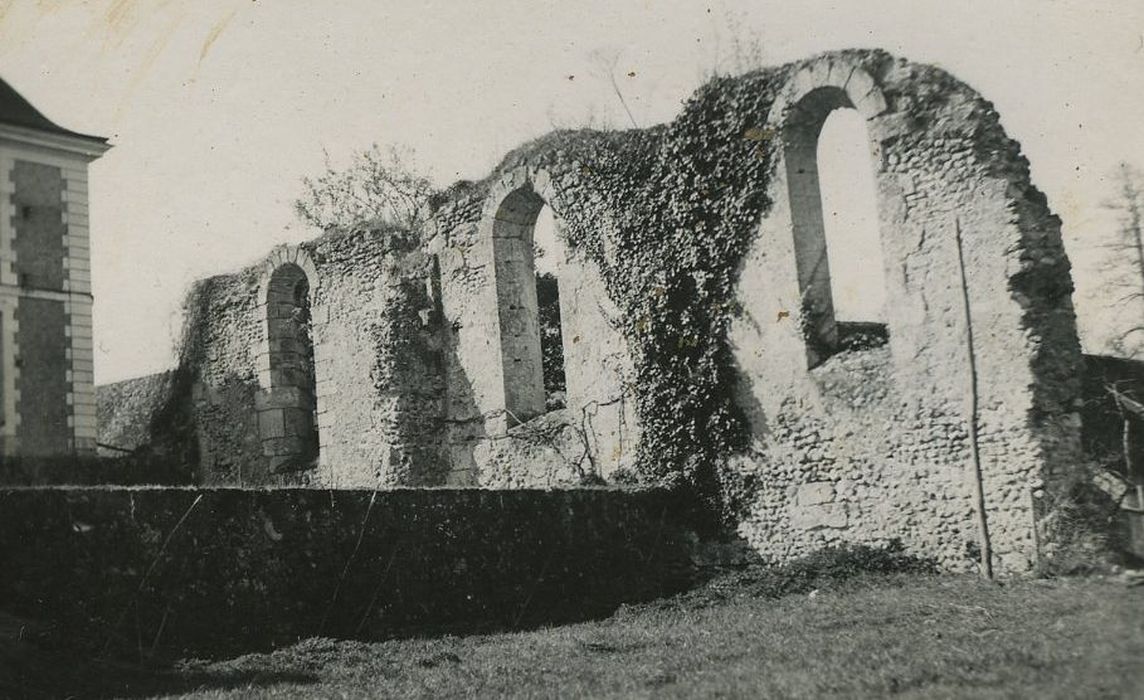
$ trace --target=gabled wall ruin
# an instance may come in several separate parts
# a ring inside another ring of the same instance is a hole
[[[842,541],[878,542],[896,538],[955,569],[973,566],[975,536],[968,431],[977,426],[988,520],[1002,568],[1022,571],[1053,546],[1046,521],[1078,456],[1079,347],[1071,301],[1072,286],[1057,219],[1029,180],[1028,166],[989,102],[943,71],[872,51],[845,51],[711,83],[699,90],[671,124],[626,132],[557,132],[520,147],[481,183],[459,183],[440,196],[426,231],[345,231],[274,252],[264,265],[201,283],[192,294],[182,361],[189,422],[201,482],[247,485],[292,484],[339,487],[454,485],[509,487],[636,481],[684,485],[714,497],[759,553],[778,559]],[[856,109],[866,122],[876,182],[888,305],[888,343],[862,350],[842,349],[831,300],[814,151],[823,120],[834,109]],[[308,332],[313,343],[315,423],[306,423],[306,398],[273,386],[266,284],[283,264],[303,269],[309,288]],[[545,412],[531,242],[536,213],[547,203],[569,251],[561,296],[567,407]],[[278,448],[315,426],[321,440],[316,460],[283,459]]]

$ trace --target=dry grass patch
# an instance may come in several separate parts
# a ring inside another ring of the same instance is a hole
[[[653,603],[622,608],[606,620],[522,632],[393,640],[373,643],[314,638],[271,653],[247,655],[224,661],[184,661],[173,669],[87,663],[39,654],[26,645],[0,657],[0,697],[186,697],[190,698],[435,697],[740,697],[839,698],[900,696],[907,698],[982,697],[1144,697],[1144,587],[1128,587],[1122,578],[1067,578],[986,583],[970,576],[932,576],[929,563],[906,557],[899,548],[858,548],[824,551],[778,568],[756,567],[722,576],[695,590]]]
[[[251,655],[220,663],[186,665],[182,672],[205,678],[241,677],[251,681],[225,691],[209,686],[187,698],[265,697],[421,697],[494,696],[691,697],[720,695],[738,697],[1061,697],[1141,697],[1144,693],[1144,590],[1104,579],[1067,579],[990,585],[969,577],[867,576],[835,587],[776,599],[734,594],[696,606],[659,604],[626,609],[606,620],[521,633],[366,643],[315,639],[269,654]],[[286,673],[306,675],[307,681],[274,681]]]

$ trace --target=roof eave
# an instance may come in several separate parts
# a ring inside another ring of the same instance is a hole
[[[104,138],[69,132],[53,132],[11,124],[0,123],[0,139],[13,141],[28,145],[32,145],[82,156],[90,162],[100,157],[113,146]]]

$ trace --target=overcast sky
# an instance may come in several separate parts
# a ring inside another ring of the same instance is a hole
[[[1009,133],[1024,145],[1035,179],[1065,223],[1066,244],[1077,268],[1082,329],[1090,348],[1102,329],[1090,248],[1110,232],[1110,222],[1098,205],[1113,192],[1109,177],[1120,159],[1144,166],[1144,4],[1138,0],[1095,2],[1040,0],[840,2],[623,1],[583,2],[254,2],[247,0],[52,2],[0,1],[0,74],[50,117],[68,128],[110,137],[116,147],[91,167],[91,197],[97,381],[104,382],[151,372],[170,366],[178,305],[191,280],[251,263],[275,244],[314,236],[294,222],[291,207],[303,175],[319,173],[327,150],[336,164],[373,142],[407,145],[438,184],[485,175],[509,148],[555,127],[627,121],[593,56],[617,56],[623,90],[641,127],[672,119],[686,98],[714,69],[734,67],[734,39],[760,42],[767,63],[778,63],[830,49],[872,46],[948,69],[994,102]]]

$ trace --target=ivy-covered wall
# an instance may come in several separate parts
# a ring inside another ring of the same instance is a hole
[[[974,567],[975,536],[970,427],[976,427],[986,511],[1001,569],[1023,571],[1054,548],[1053,515],[1079,456],[1079,350],[1071,301],[1072,284],[1056,218],[1029,179],[1028,165],[990,103],[947,73],[875,51],[844,51],[740,76],[716,78],[696,92],[673,122],[641,131],[558,131],[516,149],[482,182],[459,182],[435,199],[429,225],[398,246],[401,232],[359,232],[322,237],[298,247],[310,261],[321,452],[316,466],[288,475],[269,474],[260,461],[257,427],[250,424],[258,395],[259,285],[284,255],[239,275],[211,280],[194,293],[183,366],[194,376],[196,425],[203,480],[218,483],[305,483],[336,486],[453,484],[503,487],[644,481],[694,490],[763,555],[776,560],[839,541],[877,542],[895,538],[954,569]],[[824,248],[814,148],[823,119],[834,109],[857,109],[867,124],[876,183],[887,298],[887,343],[862,350],[840,348],[825,267],[806,263]],[[536,388],[541,372],[535,292],[529,290],[531,224],[541,204],[550,206],[573,273],[560,291],[567,407],[539,415]]]
[[[973,566],[976,547],[969,426],[976,425],[987,516],[1001,569],[1025,570],[1052,547],[1051,515],[1078,456],[1079,351],[1070,296],[1072,287],[1057,220],[1028,178],[1028,166],[989,103],[946,73],[874,51],[835,53],[743,77],[718,79],[699,90],[672,124],[644,132],[615,134],[557,133],[513,152],[487,181],[468,187],[441,217],[449,245],[464,246],[465,270],[487,271],[490,260],[481,226],[509,192],[529,186],[550,203],[569,248],[595,270],[618,311],[612,316],[627,354],[624,389],[640,434],[634,462],[635,477],[684,484],[708,494],[761,553],[776,560],[839,541],[877,541],[896,537],[958,569]],[[812,289],[799,275],[800,248],[813,247],[818,182],[806,179],[821,122],[835,108],[856,108],[867,122],[876,181],[888,305],[888,345],[826,357],[812,345]],[[519,463],[536,470],[537,440],[494,440],[494,464]],[[553,441],[549,418],[534,431],[567,456],[571,440]],[[476,337],[495,337],[492,315]],[[484,398],[496,409],[495,375]],[[470,345],[469,352],[496,354],[498,348]],[[493,359],[469,359],[471,367],[492,366]]]

